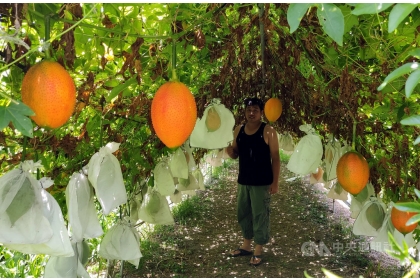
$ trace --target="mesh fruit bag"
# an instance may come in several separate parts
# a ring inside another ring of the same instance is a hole
[[[361,210],[354,223],[353,228],[353,233],[356,235],[377,236],[383,224],[385,217],[386,212],[386,208],[385,204],[380,201],[375,197],[371,197],[366,201],[365,201]]]
[[[139,234],[135,228],[128,222],[123,220],[119,220],[113,227],[108,230],[102,240],[99,251],[99,255],[104,258],[114,260],[123,260],[127,261],[132,264],[137,268],[139,264],[140,259],[142,256],[140,249],[140,238]]]
[[[10,171],[3,175],[0,179],[0,243],[19,244],[39,244],[47,242],[51,239],[53,232],[50,222],[44,215],[44,204],[43,200],[47,198],[46,193],[41,187],[38,181],[33,177],[32,172],[36,172],[37,168],[42,168],[40,161],[35,163],[31,160],[20,163],[19,168]]]
[[[94,202],[94,196],[93,189],[89,184],[87,177],[81,172],[75,172],[71,177],[67,186],[65,194],[68,213],[69,222],[72,234],[72,239],[78,242],[82,241],[85,237],[86,239],[100,237],[103,233],[101,225],[97,216],[97,213]]]
[[[287,168],[292,172],[299,175],[306,175],[310,173],[314,173],[320,164],[321,162],[323,152],[323,148],[320,137],[316,133],[310,124],[305,125],[301,125],[299,129],[308,135],[303,136],[295,148],[293,153],[291,156],[287,165]]]
[[[96,195],[101,205],[104,214],[107,215],[114,209],[127,202],[127,195],[123,179],[120,165],[116,157],[112,153],[118,150],[120,143],[110,142],[105,146],[100,148],[99,152],[95,153],[90,160],[88,166],[88,178],[95,190]]]

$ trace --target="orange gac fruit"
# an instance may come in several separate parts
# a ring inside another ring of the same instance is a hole
[[[416,212],[410,212],[398,210],[397,208],[393,207],[391,211],[391,221],[394,226],[398,231],[404,235],[413,231],[417,227],[417,223],[413,224],[409,226],[406,226],[407,221],[413,216],[417,214]]]
[[[341,186],[345,190],[353,195],[358,194],[366,185],[368,181],[369,177],[369,166],[365,158],[358,152],[353,150],[345,153],[346,154],[342,155],[338,161],[336,169],[337,179]]]
[[[161,86],[156,93],[153,99],[151,107],[151,114],[152,124],[155,131],[160,140],[169,148],[175,148],[181,146],[187,139],[193,131],[197,117],[197,106],[193,95],[186,85],[177,81],[169,81]]]
[[[21,93],[23,102],[34,111],[35,115],[31,117],[38,126],[50,128],[58,128],[68,121],[74,111],[76,100],[76,90],[74,82],[69,74],[59,63],[52,61],[44,60],[32,66],[25,75],[22,84]]]
[[[277,121],[277,119],[281,116],[282,110],[282,103],[279,98],[274,97],[272,98],[270,98],[265,104],[264,109],[264,113],[268,121],[273,122]]]

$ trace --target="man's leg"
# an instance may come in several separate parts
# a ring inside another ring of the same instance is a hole
[[[238,185],[237,208],[237,216],[238,222],[241,228],[243,237],[244,237],[243,244],[239,247],[247,251],[251,251],[251,242],[254,235],[253,229],[251,202],[248,188],[250,187],[239,184]],[[239,253],[239,250],[234,250],[231,254],[235,254]]]
[[[250,193],[252,209],[253,221],[253,227],[255,246],[254,252],[254,256],[261,256],[263,252],[263,247],[269,240],[269,235],[270,225],[269,221],[270,211],[270,202],[271,196],[269,193],[269,186],[254,186],[250,188]],[[256,264],[260,263],[262,259],[253,257],[251,260],[251,264]]]

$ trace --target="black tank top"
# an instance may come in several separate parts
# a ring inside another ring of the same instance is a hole
[[[263,134],[266,123],[262,122],[257,132],[251,135],[247,135],[244,130],[245,126],[243,124],[237,136],[236,141],[238,147],[239,159],[239,170],[238,183],[242,185],[254,185],[252,186],[269,185],[273,183],[273,175],[269,145],[265,142]]]

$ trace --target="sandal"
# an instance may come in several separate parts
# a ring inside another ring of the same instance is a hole
[[[252,253],[252,251],[248,251],[241,248],[238,248],[234,251],[239,251],[239,253],[232,254],[231,252],[230,257],[235,257],[244,256],[251,255]]]
[[[257,263],[250,262],[249,264],[255,267],[260,265],[263,262],[262,255],[253,255],[252,257],[252,261],[253,259],[254,261],[259,259],[260,261]]]

